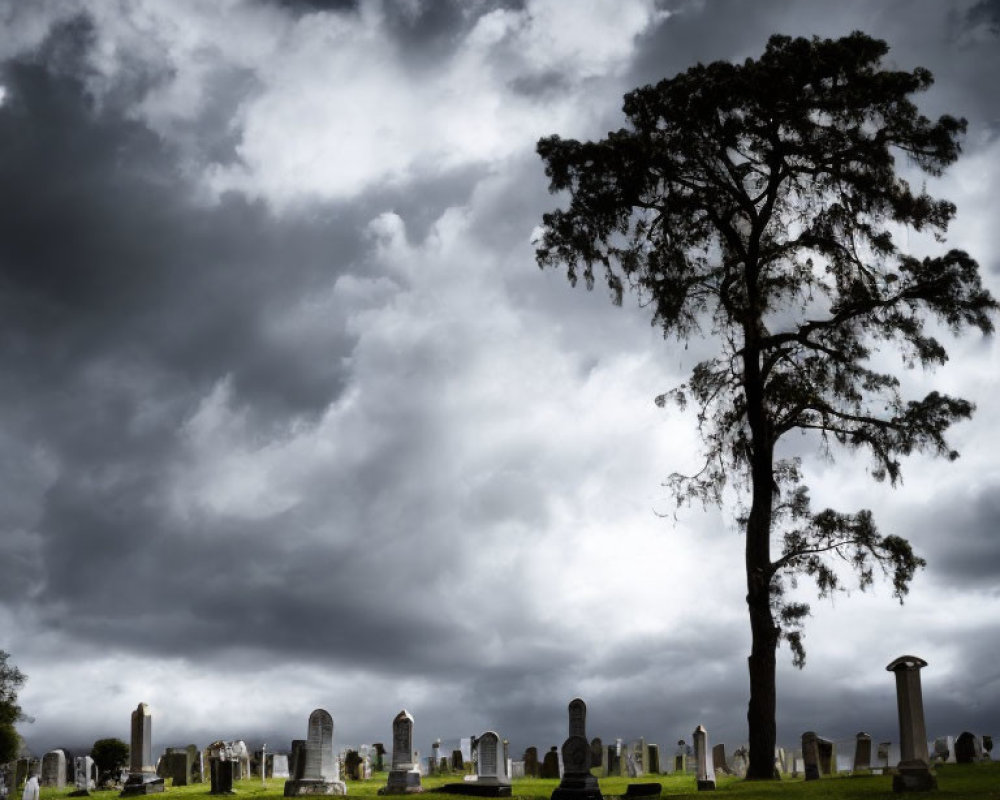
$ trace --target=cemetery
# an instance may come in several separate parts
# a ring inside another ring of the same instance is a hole
[[[919,673],[927,662],[906,654],[885,667],[894,674],[899,726],[898,740],[876,743],[863,731],[847,738],[831,738],[811,730],[801,733],[799,748],[775,748],[774,781],[746,781],[746,746],[736,745],[727,758],[727,743],[711,743],[709,732],[701,725],[678,742],[673,759],[661,759],[659,745],[643,740],[588,738],[586,702],[576,697],[568,705],[567,737],[561,746],[551,745],[540,762],[536,745],[516,755],[499,732],[492,730],[459,739],[457,748],[442,753],[442,739],[432,741],[429,758],[420,757],[419,730],[413,715],[403,708],[391,721],[392,747],[390,760],[382,743],[337,747],[333,714],[321,707],[308,714],[305,739],[292,739],[287,752],[263,749],[251,752],[243,740],[218,740],[205,746],[155,748],[153,711],[143,702],[131,713],[128,763],[115,774],[101,773],[94,758],[57,749],[37,757],[27,754],[0,769],[0,795],[16,799],[28,781],[38,781],[43,800],[85,796],[110,798],[164,793],[178,796],[239,795],[266,800],[307,795],[348,795],[361,796],[423,794],[587,800],[618,798],[692,797],[707,791],[746,798],[793,797],[880,798],[915,792],[966,798],[995,798],[1000,787],[1000,764],[992,760],[992,735],[967,731],[927,740]]]

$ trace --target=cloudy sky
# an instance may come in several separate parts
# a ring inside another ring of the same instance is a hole
[[[959,206],[948,242],[974,254],[993,293],[1000,296],[1000,5],[994,0],[859,0],[830,4],[784,0],[218,0],[8,0],[1,4],[0,89],[0,646],[28,676],[21,703],[35,721],[19,728],[34,752],[128,734],[129,713],[142,700],[153,708],[154,748],[235,737],[286,749],[316,706],[333,713],[338,746],[389,739],[391,718],[404,706],[414,714],[417,748],[496,728],[516,752],[562,742],[569,699],[587,699],[589,735],[675,742],[701,724],[732,747],[745,741],[748,640],[741,537],[727,510],[676,509],[662,482],[698,460],[691,418],[655,406],[653,397],[682,381],[698,350],[663,340],[633,299],[620,308],[536,266],[530,239],[544,212],[556,207],[534,147],[542,135],[595,139],[620,126],[622,94],[703,61],[759,56],[770,34],[838,36],[859,28],[890,42],[889,67],[929,67],[937,83],[918,100],[926,114],[954,113],[970,120],[961,161],[927,187]],[[952,430],[960,460],[908,459],[901,488],[872,482],[864,458],[805,459],[816,507],[872,508],[883,531],[904,534],[929,562],[901,607],[886,585],[813,603],[804,672],[779,650],[779,742],[793,744],[807,728],[839,740],[865,729],[879,738],[896,738],[894,683],[884,665],[904,652],[922,656],[928,734],[1000,733],[1000,368],[1000,343],[974,335],[949,343],[952,361],[934,374],[904,373],[904,388],[915,396],[937,387],[977,402],[977,416]]]

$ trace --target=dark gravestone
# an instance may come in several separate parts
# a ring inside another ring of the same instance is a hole
[[[557,749],[554,745],[545,756],[541,765],[539,777],[545,779],[557,779],[560,777],[559,772],[559,762]]]
[[[619,753],[617,747],[613,745],[609,745],[606,750],[608,762],[608,776],[620,776],[622,771],[621,762],[621,758]]]
[[[871,769],[871,759],[872,739],[870,735],[864,732],[859,732],[856,736],[856,745],[852,772],[859,772]]]
[[[590,745],[584,735],[569,735],[562,747],[563,775],[559,785],[551,796],[551,800],[603,800],[597,779],[590,771]],[[573,727],[571,718],[571,731]]]
[[[357,751],[349,749],[346,753],[344,759],[345,772],[346,778],[353,780],[361,780],[361,769],[362,759]]]
[[[725,747],[724,743],[717,743],[712,750],[712,754],[713,768],[717,774],[732,774],[727,762],[725,754]]]
[[[373,770],[377,772],[384,771],[384,756],[386,751],[384,744],[380,742],[376,742],[371,746],[375,752],[375,758]]]
[[[982,735],[982,748],[988,758],[993,748],[993,742],[992,735]]]
[[[603,766],[603,744],[600,738],[594,738],[591,742],[590,746],[591,752],[590,766],[599,768]]]
[[[230,760],[224,760],[217,758],[213,758],[210,762],[210,766],[211,784],[210,793],[214,795],[223,794],[234,794],[233,787],[234,773],[237,762]]]
[[[451,754],[451,769],[458,772],[464,771],[464,760],[462,752],[460,749],[454,749]]]
[[[525,777],[539,778],[539,766],[537,748],[533,746],[527,748],[523,756]]]
[[[818,737],[817,744],[819,755],[819,764],[821,775],[832,775],[836,773],[835,749],[833,741]]]
[[[974,763],[978,755],[975,736],[971,732],[965,731],[959,735],[955,742],[955,759],[957,763],[964,764],[969,764]]]
[[[292,779],[301,778],[301,772],[304,768],[304,759],[300,758],[305,746],[305,740],[295,739],[291,741],[291,749],[289,771]]]
[[[801,744],[803,756],[804,772],[804,779],[807,781],[818,780],[820,776],[820,763],[818,743],[819,738],[815,732],[809,731],[803,734],[801,738]]]
[[[649,763],[645,771],[649,774],[658,774],[661,772],[659,751],[659,746],[655,744],[651,744],[647,746],[648,759]]]
[[[185,749],[180,751],[169,749],[161,759],[159,773],[163,778],[172,780],[172,785],[178,787],[191,784],[191,766],[189,762],[189,755]]]

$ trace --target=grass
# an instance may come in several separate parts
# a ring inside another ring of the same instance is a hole
[[[879,775],[830,777],[806,783],[802,778],[786,778],[780,781],[748,782],[736,778],[719,776],[715,793],[697,792],[694,775],[678,775],[645,776],[639,779],[605,778],[600,779],[601,792],[608,798],[623,795],[629,782],[659,782],[663,787],[663,796],[673,798],[736,798],[740,800],[779,800],[783,798],[836,798],[840,800],[888,800],[901,797],[891,791],[891,777]],[[968,765],[943,765],[936,768],[939,790],[927,796],[929,800],[944,798],[960,800],[1000,800],[1000,762]],[[268,779],[265,787],[258,778],[235,782],[235,800],[279,800],[283,795],[284,779]],[[548,800],[558,784],[558,780],[516,779],[512,787],[512,797],[524,800]],[[347,782],[348,797],[375,798],[379,789],[386,784],[384,773],[369,780]],[[210,797],[207,784],[196,784],[188,787],[167,787],[161,798],[165,800],[192,800]],[[460,776],[424,777],[422,800],[457,800],[458,796],[433,791],[436,787],[461,780]],[[42,789],[41,800],[61,800],[72,791],[71,787],[64,790]],[[95,791],[90,794],[96,800],[116,800],[119,793],[112,791]],[[12,791],[12,800],[18,800]]]

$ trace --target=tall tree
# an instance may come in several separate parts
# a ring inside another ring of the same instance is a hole
[[[838,445],[870,452],[875,480],[899,481],[901,457],[918,450],[956,458],[944,437],[949,425],[972,414],[971,403],[936,392],[906,402],[896,376],[882,371],[874,352],[891,344],[907,365],[938,366],[948,357],[935,329],[991,331],[996,302],[981,285],[977,263],[961,249],[919,259],[899,249],[898,235],[902,230],[930,231],[942,242],[955,205],[914,189],[896,171],[897,156],[935,177],[958,157],[966,122],[946,115],[933,122],[920,114],[909,96],[932,84],[928,70],[890,71],[880,67],[887,43],[857,32],[838,40],[772,37],[760,59],[702,65],[624,96],[628,126],[595,143],[547,137],[537,143],[553,192],[569,191],[569,207],[546,214],[536,253],[539,266],[564,266],[573,285],[581,274],[590,289],[601,271],[616,304],[627,288],[636,291],[667,338],[712,337],[716,355],[695,365],[688,381],[656,400],[694,404],[705,450],[705,465],[695,474],[670,477],[677,498],[720,503],[727,481],[741,492],[739,519],[745,530],[745,565],[750,623],[749,779],[772,778],[776,730],[775,654],[781,638],[789,643],[797,667],[805,663],[800,630],[809,605],[786,599],[783,586],[800,573],[815,579],[821,597],[841,585],[840,567],[854,572],[862,590],[871,584],[877,569],[888,575],[901,602],[922,560],[900,536],[879,534],[869,510],[812,512],[797,459],[782,458],[778,442],[792,430],[814,434],[823,450]]]
[[[16,758],[20,747],[20,738],[15,729],[15,723],[26,719],[17,701],[18,693],[25,680],[24,674],[15,666],[9,663],[10,656],[7,652],[0,650],[0,764],[4,764]]]

